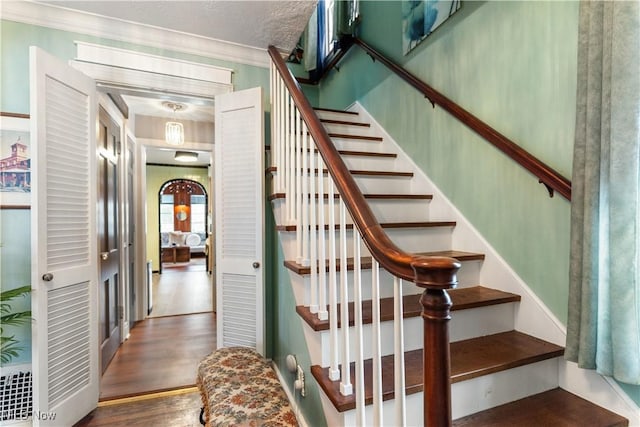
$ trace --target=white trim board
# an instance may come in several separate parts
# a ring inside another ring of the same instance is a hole
[[[197,55],[204,57],[260,67],[265,68],[269,67],[269,58],[267,50],[167,29],[160,28],[63,8],[58,6],[27,1],[2,1],[2,19],[103,38]]]
[[[228,85],[232,84],[232,69],[159,56],[96,44],[79,41],[75,41],[77,48],[77,60],[90,63],[110,65],[110,66],[162,74]]]
[[[205,99],[213,99],[216,95],[231,92],[233,87],[229,84],[224,84],[182,77],[166,75],[152,72],[121,68],[108,65],[91,63],[73,60],[70,65],[102,84],[111,87],[130,89],[156,88],[145,90],[149,91],[166,93],[168,92],[181,95],[193,96]]]

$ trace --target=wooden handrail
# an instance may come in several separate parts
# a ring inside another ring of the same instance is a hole
[[[382,267],[395,276],[412,282],[425,289],[422,300],[424,325],[424,340],[425,348],[423,365],[424,409],[425,425],[436,426],[451,426],[450,375],[450,365],[448,324],[451,302],[446,290],[457,286],[457,272],[461,265],[458,260],[447,257],[431,257],[408,253],[397,247],[388,237],[375,217],[317,115],[302,92],[295,78],[274,46],[269,46],[269,53],[274,64],[290,94],[318,149],[344,203],[372,256],[377,260]]]
[[[401,78],[427,97],[434,106],[438,105],[523,167],[538,178],[540,183],[544,184],[552,198],[554,190],[567,199],[571,201],[571,182],[553,169],[509,139],[451,100],[422,81],[417,77],[384,56],[359,38],[354,37],[353,42],[360,47],[375,60],[379,61]]]

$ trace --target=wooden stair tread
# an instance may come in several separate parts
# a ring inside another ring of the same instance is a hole
[[[451,379],[453,383],[561,356],[564,352],[564,348],[516,331],[511,331],[457,342],[450,343],[451,359]],[[355,393],[344,397],[340,392],[340,382],[329,380],[328,369],[315,365],[310,368],[313,376],[337,410],[341,412],[355,408]],[[422,380],[423,374],[422,350],[405,351],[405,389],[408,394],[421,392],[423,388]],[[393,355],[382,357],[382,378],[383,400],[389,400],[394,398],[394,368]],[[372,404],[372,360],[368,359],[364,361],[365,379],[365,404]],[[355,383],[355,363],[351,363],[351,380]]]
[[[353,115],[359,115],[359,112],[341,110],[325,108],[315,107],[313,109],[316,111],[322,111],[329,112],[346,114]]]
[[[467,261],[484,260],[484,254],[467,252],[454,250],[448,250],[444,251],[424,252],[418,253],[418,254],[426,256],[441,256],[455,258],[461,261]],[[299,264],[293,260],[284,260],[284,266],[300,275],[305,275],[310,274],[311,270],[310,266],[306,266]],[[361,257],[361,269],[370,269],[372,264],[372,258],[369,256]],[[354,259],[350,256],[347,260],[347,270],[353,270],[354,266]],[[340,260],[338,258],[336,262],[338,272],[340,269]],[[327,259],[326,264],[325,271],[328,271],[329,267],[329,262]]]
[[[353,175],[364,175],[384,177],[413,177],[413,172],[382,171],[368,170],[350,170],[349,172]],[[271,166],[266,169],[266,173],[272,173],[277,172],[277,167]],[[323,174],[327,174],[328,170],[323,168]],[[318,174],[318,169],[314,169],[314,173]]]
[[[428,194],[392,194],[363,194],[365,199],[380,200],[432,200],[433,196]],[[267,200],[272,201],[278,199],[282,199],[286,198],[286,193],[274,193],[269,196]],[[324,194],[323,199],[328,200],[328,194]],[[339,199],[339,194],[334,194],[334,199]],[[315,196],[317,200],[320,196],[316,193]]]
[[[456,221],[426,221],[424,222],[402,222],[380,223],[380,227],[388,229],[415,228],[453,227],[456,225]],[[276,225],[276,231],[296,231],[297,227],[296,225]],[[349,230],[353,229],[353,224],[346,224],[346,229]],[[329,226],[327,223],[324,228],[325,230],[329,230]],[[339,230],[339,224],[336,224],[335,229]]]
[[[356,135],[337,133],[328,133],[329,137],[333,138],[344,139],[350,139],[367,141],[378,142],[382,142],[384,138],[376,136]]]
[[[455,289],[448,291],[452,301],[452,311],[467,309],[519,301],[522,298],[518,295],[481,286],[475,286],[466,288]],[[309,307],[303,306],[297,306],[296,311],[314,331],[329,330],[329,320],[319,320],[317,315],[310,312]],[[421,294],[403,295],[403,318],[419,317],[423,308],[420,303]],[[394,306],[393,297],[380,299],[380,313],[381,321],[390,321],[394,319]],[[372,324],[372,300],[367,300],[362,303],[362,315],[364,324]],[[348,307],[349,315],[349,325],[354,326],[354,303],[350,302]],[[341,327],[341,319],[338,317],[338,327]]]
[[[360,151],[356,150],[338,150],[338,153],[343,156],[351,156],[374,157],[397,158],[397,153],[379,152]],[[316,149],[313,151],[318,152],[318,150]]]
[[[454,427],[505,427],[509,426],[528,427],[550,426],[559,427],[591,426],[596,427],[612,426],[619,427],[628,426],[628,420],[621,416],[579,397],[560,388],[556,388],[545,392],[534,395],[452,421]]]
[[[349,121],[344,120],[326,119],[320,119],[320,122],[327,124],[343,125],[352,126],[366,127],[370,127],[370,123],[366,123]]]

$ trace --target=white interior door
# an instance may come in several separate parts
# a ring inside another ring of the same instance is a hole
[[[97,406],[99,391],[99,361],[97,331],[97,290],[98,276],[96,222],[96,153],[95,142],[97,101],[94,81],[38,48],[30,47],[32,164],[32,288],[32,308],[34,320],[32,330],[32,360],[34,384],[34,425],[71,426]]]
[[[264,354],[264,280],[263,257],[264,233],[264,184],[262,87],[216,96],[215,139],[215,176],[214,183],[216,222],[215,232],[218,347],[240,346],[251,347]]]

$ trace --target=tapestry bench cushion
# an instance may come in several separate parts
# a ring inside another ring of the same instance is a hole
[[[206,427],[257,426],[266,427],[299,426],[286,395],[270,363],[253,349],[240,347],[232,347],[216,350],[199,363],[197,381],[204,407]]]

